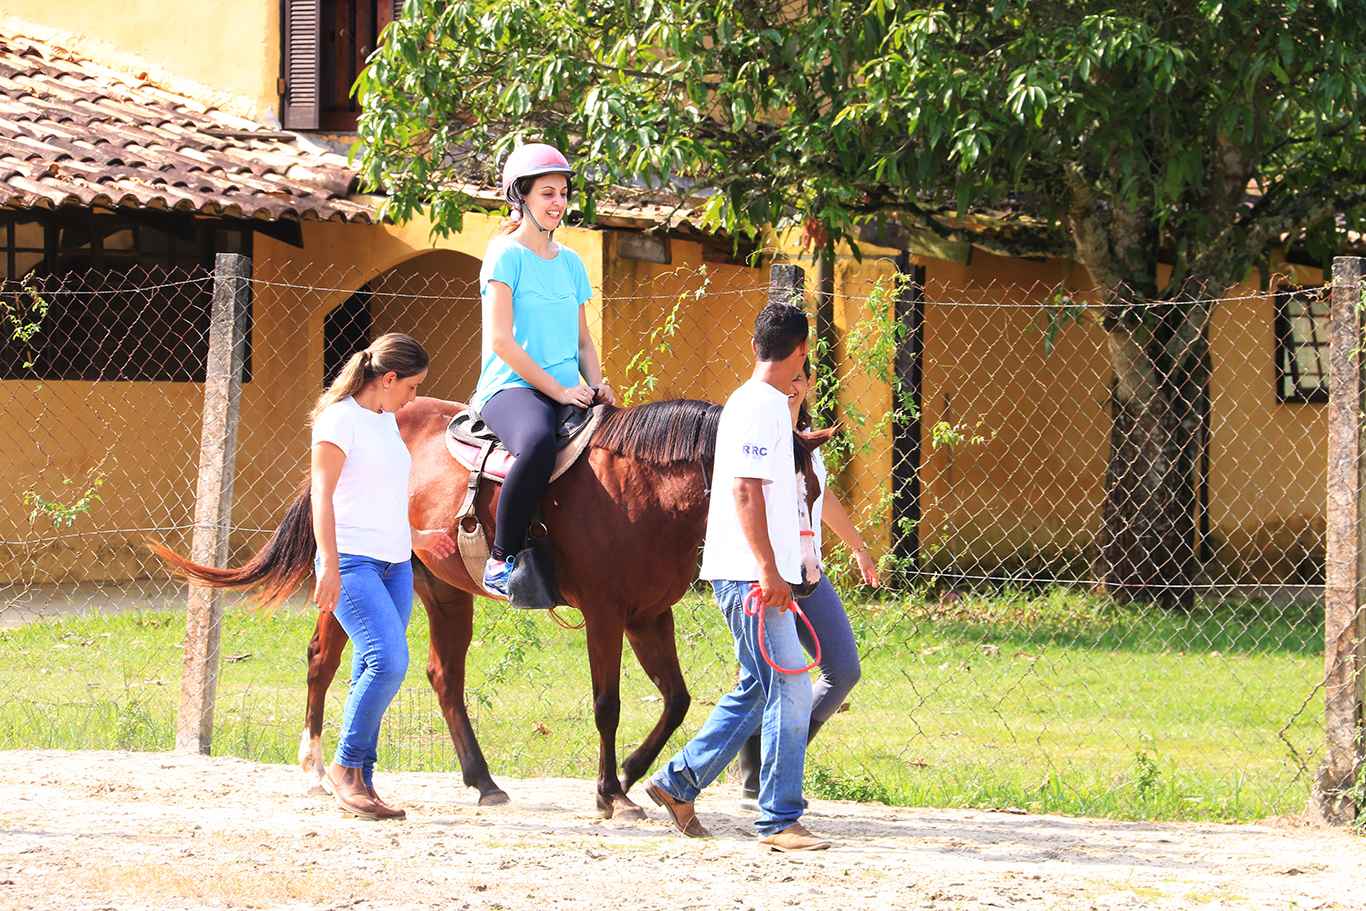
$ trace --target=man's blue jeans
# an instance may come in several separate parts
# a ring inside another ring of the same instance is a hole
[[[366,784],[371,785],[382,717],[398,691],[407,672],[409,655],[406,632],[413,605],[413,575],[410,561],[391,563],[364,556],[339,554],[341,590],[334,614],[352,642],[353,658],[350,691],[344,709],[335,763],[346,768],[362,768]]]
[[[721,699],[697,735],[655,775],[653,781],[678,800],[691,801],[726,768],[749,736],[759,729],[762,738],[758,830],[765,835],[783,831],[803,814],[802,782],[812,703],[812,686],[808,674],[782,675],[768,666],[760,652],[757,635],[758,618],[745,615],[742,603],[753,581],[713,581],[714,594],[734,638],[740,671],[736,688]],[[800,668],[806,661],[792,614],[777,608],[765,608],[765,635],[768,654],[779,666]]]

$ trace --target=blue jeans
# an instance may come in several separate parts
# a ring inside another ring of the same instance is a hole
[[[787,675],[776,672],[764,661],[758,646],[757,619],[746,615],[741,602],[753,583],[748,581],[713,581],[714,594],[734,638],[740,671],[736,687],[719,701],[699,733],[654,776],[653,781],[678,800],[691,801],[726,768],[749,736],[759,729],[763,741],[757,828],[764,836],[781,831],[799,819],[803,812],[802,785],[812,702],[812,686],[808,674]],[[765,638],[769,656],[782,667],[798,667],[806,664],[792,614],[776,608],[765,608]]]
[[[334,614],[352,642],[353,656],[351,684],[343,715],[335,762],[342,767],[361,768],[368,786],[372,781],[382,717],[402,684],[408,665],[407,627],[413,606],[413,575],[410,561],[391,563],[365,556],[339,554],[341,590]]]
[[[799,599],[799,605],[810,620],[821,643],[822,658],[819,668],[820,674],[813,687],[812,723],[819,726],[837,712],[862,675],[857,647],[848,616],[840,599],[829,579],[823,573],[817,587],[809,596]],[[795,629],[807,654],[815,654],[815,645],[805,624],[798,622]]]

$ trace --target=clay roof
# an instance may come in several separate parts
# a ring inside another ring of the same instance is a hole
[[[220,216],[266,220],[376,221],[373,206],[350,197],[355,175],[343,156],[328,151],[297,134],[275,130],[97,63],[71,51],[37,39],[0,31],[0,208],[75,206],[128,207],[183,211]]]

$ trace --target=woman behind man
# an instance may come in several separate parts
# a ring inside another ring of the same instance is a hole
[[[394,413],[415,398],[418,385],[427,377],[428,355],[415,338],[390,332],[352,356],[316,404],[312,414],[311,499],[316,547],[314,600],[321,611],[332,611],[353,643],[353,670],[335,758],[323,779],[344,811],[369,819],[403,818],[405,812],[384,802],[374,789],[373,777],[381,718],[401,685],[408,666],[407,629],[413,602],[412,550],[417,549],[444,558],[455,551],[455,543],[444,530],[411,530],[408,518],[408,492],[411,458],[399,432]]]
[[[821,645],[820,675],[814,685],[809,738],[813,738],[825,722],[836,713],[860,677],[860,664],[857,647],[847,613],[839,596],[823,571],[817,586],[811,594],[797,601],[810,620]],[[828,472],[818,449],[812,455],[812,467],[821,489],[815,501],[810,518],[817,558],[821,552],[821,530],[822,522],[838,535],[854,555],[864,583],[875,588],[880,584],[875,563],[843,504],[828,487]],[[756,735],[748,739],[738,756],[742,782],[742,804],[751,809],[758,809],[760,757],[760,737]],[[806,401],[810,391],[811,366],[808,358],[793,383],[788,402],[794,430],[805,431],[813,427]],[[815,645],[805,624],[797,624],[796,629],[803,648],[814,656]]]

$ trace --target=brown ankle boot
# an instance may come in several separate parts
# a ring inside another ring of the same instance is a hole
[[[406,812],[404,809],[390,805],[379,796],[372,785],[368,787],[368,793],[372,800],[379,804],[388,815],[381,818],[398,819],[402,819],[406,818]]]
[[[340,766],[334,763],[327,769],[326,777],[334,798],[341,809],[360,818],[377,820],[391,817],[392,810],[388,810],[384,805],[372,797],[365,783],[361,769]]]
[[[774,851],[785,852],[794,852],[820,850],[831,848],[831,842],[813,835],[799,822],[795,822],[780,832],[768,836],[760,840],[761,844]]]

